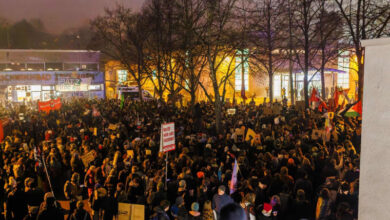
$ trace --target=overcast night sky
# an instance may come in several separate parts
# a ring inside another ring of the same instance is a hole
[[[140,9],[144,1],[145,0],[0,0],[0,17],[4,18],[12,22],[18,21],[22,19],[28,19],[38,18],[43,21],[47,30],[53,33],[59,33],[67,29],[81,26],[87,24],[90,20],[103,12],[105,7],[112,7],[116,5],[116,3],[124,4],[126,7],[130,7],[136,10]]]

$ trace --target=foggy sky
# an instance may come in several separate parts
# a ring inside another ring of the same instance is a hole
[[[59,33],[67,29],[77,27],[88,24],[89,20],[95,17],[103,12],[105,7],[113,7],[118,3],[136,10],[140,9],[144,0],[0,0],[0,18],[4,18],[12,23],[24,19],[40,18],[44,23],[47,30],[52,33]]]

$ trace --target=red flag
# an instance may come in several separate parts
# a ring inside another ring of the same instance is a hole
[[[324,109],[329,110],[329,109],[324,101],[320,100],[320,105],[318,106],[318,110],[321,112],[323,112]]]
[[[1,143],[4,138],[3,127],[3,122],[4,121],[0,120],[0,141]]]
[[[362,116],[362,102],[360,101],[351,108]]]
[[[309,102],[319,102],[320,99],[318,98],[318,94],[317,90],[313,87],[312,92],[310,97]]]

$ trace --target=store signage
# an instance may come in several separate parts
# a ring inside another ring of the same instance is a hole
[[[31,72],[29,73],[0,73],[0,85],[30,85],[37,84],[35,85],[50,84],[54,84],[55,80],[54,74],[46,73]]]
[[[80,85],[81,81],[81,79],[79,78],[72,78],[68,77],[70,78],[59,78],[58,80],[58,84],[69,85]]]

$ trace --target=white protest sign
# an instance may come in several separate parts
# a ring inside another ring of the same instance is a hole
[[[228,115],[235,115],[236,113],[236,109],[234,108],[229,109],[227,111]]]
[[[170,151],[175,150],[175,127],[173,122],[171,123],[162,124],[162,152],[166,152]]]

